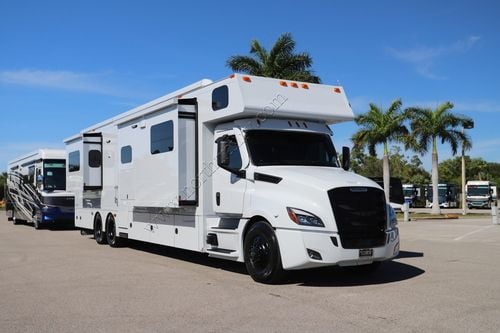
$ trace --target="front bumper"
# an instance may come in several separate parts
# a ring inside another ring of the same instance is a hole
[[[488,207],[489,201],[468,201],[467,204],[469,207],[480,208],[486,208]]]
[[[368,264],[377,261],[383,261],[391,259],[395,257],[399,254],[399,230],[396,228],[386,232],[386,242],[385,246],[373,248],[373,256],[369,257],[360,257],[360,253],[359,249],[344,249],[342,247],[338,233],[285,229],[277,229],[276,234],[279,243],[282,260],[283,268],[289,270],[338,265],[341,266],[352,266]],[[312,259],[308,253],[308,249],[316,252],[321,255],[321,260]],[[332,238],[336,238],[336,247]]]
[[[74,208],[58,207],[44,207],[41,211],[37,212],[37,218],[40,223],[45,224],[51,224],[61,222],[74,222]]]

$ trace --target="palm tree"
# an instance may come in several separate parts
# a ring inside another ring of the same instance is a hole
[[[430,144],[432,147],[432,173],[431,177],[432,183],[433,197],[432,209],[431,214],[440,214],[438,186],[439,177],[438,172],[438,158],[437,143],[439,139],[443,143],[448,143],[451,147],[453,156],[455,155],[460,144],[463,144],[465,149],[470,149],[472,144],[470,138],[460,130],[456,128],[472,120],[470,118],[462,115],[454,115],[451,111],[453,104],[449,102],[438,105],[436,109],[413,107],[405,109],[411,119],[411,126],[412,133],[407,144],[407,146],[422,154],[428,152]]]
[[[383,144],[383,176],[385,197],[387,202],[389,202],[390,181],[389,152],[388,143],[391,141],[403,142],[404,138],[408,133],[408,130],[404,124],[407,115],[401,111],[402,102],[401,99],[394,100],[387,110],[383,110],[374,104],[370,103],[370,110],[366,113],[356,116],[355,122],[362,127],[351,137],[355,148],[363,148],[367,147],[371,156],[376,156],[375,148],[377,144]]]
[[[320,78],[314,75],[311,69],[312,63],[312,58],[307,52],[295,53],[295,42],[290,33],[285,33],[280,36],[272,48],[269,52],[256,40],[252,40],[250,50],[251,56],[244,56],[240,55],[232,56],[227,60],[227,66],[236,72],[242,72],[252,75],[315,83],[320,83]]]

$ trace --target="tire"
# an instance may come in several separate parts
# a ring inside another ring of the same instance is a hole
[[[100,215],[101,214],[96,214],[94,222],[94,238],[98,244],[106,244],[107,240],[106,237],[105,232],[102,231],[102,219]]]
[[[34,221],[33,220],[35,230],[40,230],[41,228],[40,221],[39,223],[38,219],[35,218]]]
[[[115,222],[113,216],[109,215],[107,219],[106,226],[106,239],[108,244],[112,247],[121,247],[123,243],[123,239],[117,236],[116,231],[116,227]]]
[[[252,225],[246,235],[244,241],[244,255],[246,268],[253,280],[257,282],[271,284],[279,282],[284,278],[284,271],[282,267],[279,245],[273,229],[267,222],[259,221]]]
[[[15,211],[12,211],[11,222],[12,220],[13,225],[17,225],[18,223],[17,219],[15,215]]]

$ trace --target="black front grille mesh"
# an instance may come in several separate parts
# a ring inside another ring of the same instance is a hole
[[[74,197],[60,197],[50,196],[46,196],[42,198],[42,200],[45,205],[63,207],[74,207]]]
[[[347,249],[370,248],[383,246],[386,240],[386,236],[385,232],[387,215],[384,192],[376,188],[364,187],[343,187],[329,190],[328,194],[335,218],[342,246]]]

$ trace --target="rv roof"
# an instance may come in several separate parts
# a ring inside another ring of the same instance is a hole
[[[208,79],[203,79],[192,84],[160,97],[154,100],[144,104],[106,120],[83,130],[78,134],[68,138],[63,141],[68,142],[78,138],[80,134],[85,133],[94,132],[103,127],[109,124],[119,122],[123,122],[146,114],[154,109],[158,109],[159,106],[163,104],[167,107],[169,101],[179,97],[180,96],[188,93],[208,85],[212,83],[212,81]]]
[[[27,163],[41,159],[66,159],[66,154],[65,150],[49,149],[39,149],[28,153],[16,158],[8,162],[9,168],[10,168],[14,165],[23,164]]]

